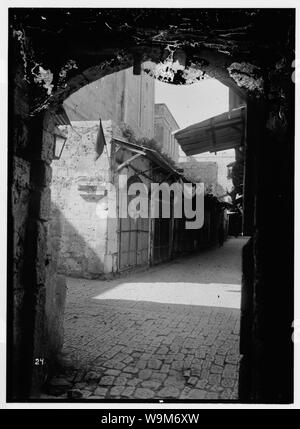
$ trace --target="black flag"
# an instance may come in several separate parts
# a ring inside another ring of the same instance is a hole
[[[106,145],[106,143],[103,130],[101,119],[100,120],[100,124],[97,136],[95,148],[96,155],[95,156],[95,161],[100,157],[103,152],[104,148],[104,145]]]

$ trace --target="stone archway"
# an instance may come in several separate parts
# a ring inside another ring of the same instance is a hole
[[[139,73],[141,61],[148,60],[163,64],[173,54],[184,67],[184,71],[174,74],[172,83],[187,83],[195,71],[200,70],[218,79],[247,98],[249,109],[247,128],[247,143],[248,149],[246,175],[249,187],[248,212],[252,239],[244,254],[243,279],[244,284],[243,305],[247,315],[242,340],[244,359],[241,381],[241,399],[256,402],[288,402],[292,400],[292,356],[291,325],[293,318],[292,255],[292,227],[293,215],[290,201],[293,194],[293,161],[294,87],[291,79],[293,55],[294,11],[240,10],[137,9],[67,10],[12,9],[10,13],[10,59],[12,75],[10,81],[11,96],[10,103],[9,166],[12,191],[9,195],[9,221],[10,229],[9,252],[12,263],[8,272],[8,310],[11,329],[9,348],[12,359],[9,368],[9,399],[27,399],[33,390],[38,389],[49,368],[41,365],[33,365],[34,359],[45,357],[51,367],[52,358],[47,347],[47,321],[45,317],[45,292],[51,285],[47,278],[47,268],[50,263],[46,247],[50,197],[51,163],[54,141],[53,130],[59,106],[67,96],[81,87],[107,74],[134,65],[134,73]],[[280,256],[273,242],[274,234],[279,247],[286,249],[285,254]],[[281,228],[274,213],[281,218]],[[268,35],[264,30],[268,18]],[[280,271],[274,272],[274,266],[281,267]],[[275,374],[278,379],[275,387],[273,383]]]

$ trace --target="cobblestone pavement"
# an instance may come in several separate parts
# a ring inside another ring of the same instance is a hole
[[[163,265],[154,267],[149,270],[111,281],[68,279],[68,293],[65,318],[65,341],[63,354],[66,366],[66,372],[52,380],[50,392],[58,398],[89,399],[167,400],[180,399],[189,401],[200,400],[237,400],[239,360],[239,320],[241,250],[246,238],[229,239],[223,247],[184,257]]]

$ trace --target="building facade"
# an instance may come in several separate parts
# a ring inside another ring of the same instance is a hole
[[[164,153],[174,160],[178,160],[178,144],[171,133],[179,127],[165,104],[155,105],[155,128],[154,124],[154,81],[145,74],[135,77],[130,69],[108,76],[85,87],[67,99],[64,106],[71,123],[63,130],[68,136],[60,158],[52,162],[53,173],[51,190],[52,196],[52,221],[50,227],[53,247],[57,254],[57,272],[64,275],[86,278],[103,278],[114,274],[166,261],[182,251],[192,250],[210,245],[216,238],[216,231],[210,228],[211,219],[221,214],[217,199],[211,201],[205,210],[205,225],[198,231],[187,232],[184,227],[186,219],[174,219],[173,203],[170,199],[170,218],[161,217],[151,218],[149,203],[147,216],[143,218],[122,217],[120,214],[124,208],[119,196],[120,191],[119,178],[125,177],[128,185],[143,183],[150,192],[151,184],[193,181],[175,169],[160,152],[128,141],[122,125],[128,125],[134,132],[134,136],[151,138],[155,135]],[[215,164],[202,166],[201,180],[209,183],[216,183],[217,169]],[[100,156],[96,156],[96,143],[99,136],[100,118],[106,143]],[[132,197],[127,196],[127,211]],[[111,186],[115,188],[115,193],[108,193]]]
[[[223,213],[220,202],[212,196],[206,198],[205,207],[204,226],[198,230],[185,230],[185,217],[174,219],[173,199],[170,200],[170,218],[161,217],[153,218],[150,213],[151,207],[148,203],[148,215],[143,218],[124,217],[120,214],[123,210],[119,182],[120,177],[126,178],[127,185],[143,183],[150,192],[151,184],[182,182],[186,177],[175,170],[158,152],[126,142],[118,125],[111,121],[102,122],[106,145],[101,156],[95,161],[95,145],[99,128],[99,121],[77,121],[68,130],[68,137],[60,159],[53,161],[52,198],[52,221],[50,227],[50,235],[52,239],[52,247],[56,249],[57,269],[59,274],[82,278],[103,278],[140,267],[145,267],[168,260],[179,253],[194,250],[211,245],[217,240],[217,230],[212,227]],[[107,191],[112,184],[116,192],[111,194]],[[126,213],[132,197],[127,196]]]
[[[70,96],[64,103],[65,110],[72,124],[63,131],[68,135],[60,159],[53,161],[52,196],[52,211],[51,234],[53,247],[57,249],[57,269],[60,274],[88,278],[96,278],[161,261],[171,256],[170,244],[171,232],[167,233],[168,241],[164,241],[165,228],[161,228],[161,222],[148,219],[124,219],[119,216],[119,201],[117,193],[110,202],[107,191],[109,185],[114,185],[118,193],[118,180],[120,175],[126,176],[129,182],[144,182],[149,189],[151,182],[164,180],[165,168],[169,168],[158,153],[159,161],[163,168],[159,168],[152,156],[151,161],[146,155],[138,157],[135,150],[125,145],[127,139],[122,130],[122,125],[129,126],[137,139],[144,137],[151,139],[154,135],[154,80],[145,73],[135,77],[131,68],[107,76],[83,88]],[[97,160],[95,149],[101,119],[106,145],[101,155]],[[107,216],[109,203],[115,210],[115,216]],[[120,169],[119,164],[127,164]],[[149,174],[142,174],[146,169]],[[166,252],[160,251],[163,246]],[[156,171],[152,175],[152,168]]]
[[[133,68],[129,68],[106,76],[86,86],[74,93],[64,101],[64,107],[71,122],[82,121],[101,121],[113,120],[116,124],[125,123],[134,131],[136,138],[144,137],[153,138],[154,134],[154,104],[155,88],[154,79],[143,72],[139,75],[133,75]]]
[[[177,141],[174,136],[174,132],[179,129],[178,125],[172,114],[166,104],[160,103],[155,105],[154,131],[155,140],[161,145],[161,150],[165,153],[176,162],[178,161],[179,157],[179,146]]]

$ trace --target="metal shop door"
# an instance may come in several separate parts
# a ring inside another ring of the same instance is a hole
[[[131,269],[135,267],[148,265],[149,261],[149,218],[140,218],[134,219],[128,216],[127,218],[119,218],[119,271],[123,271]],[[132,182],[142,182],[136,175],[132,180],[128,179],[128,188]],[[128,205],[130,201],[136,196],[128,196]]]
[[[170,259],[172,247],[173,234],[172,233],[174,227],[173,204],[173,198],[171,198],[170,205],[170,218],[162,218],[162,196],[160,192],[159,199],[159,204],[160,214],[159,218],[156,218],[154,222],[153,253],[153,264],[158,263]]]

